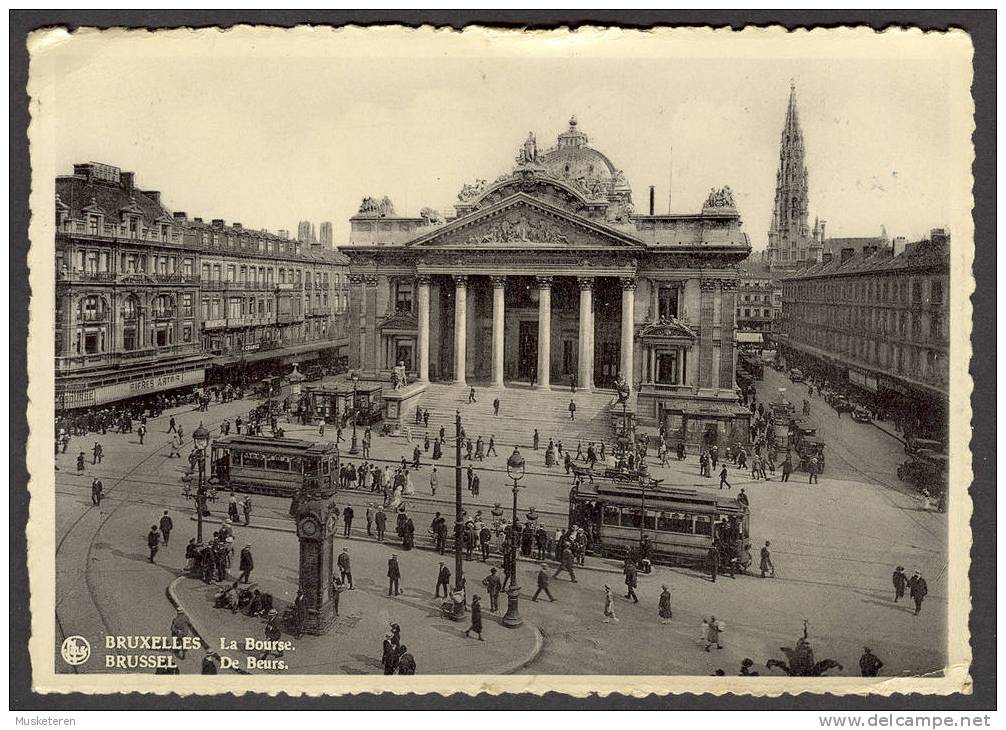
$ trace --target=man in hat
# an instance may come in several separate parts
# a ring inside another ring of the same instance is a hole
[[[877,656],[873,654],[870,647],[864,647],[864,652],[859,661],[861,676],[866,677],[877,677],[880,669],[885,665]]]
[[[401,593],[400,586],[401,575],[397,555],[393,553],[389,559],[387,575],[389,579],[389,583],[388,596],[396,596]]]
[[[173,522],[169,515],[167,510],[164,510],[159,522],[160,531],[163,538],[163,543],[166,548],[168,546],[170,534],[173,528]]]
[[[177,640],[173,652],[180,660],[184,660],[186,655],[186,650],[183,642],[184,638],[188,636],[190,631],[190,624],[182,608],[178,607],[176,610],[176,614],[172,621],[170,629],[172,638]]]
[[[742,662],[740,670],[740,676],[759,676],[759,673],[755,671],[751,671],[754,664],[753,660],[749,658],[744,658]]]
[[[271,642],[279,641],[282,637],[282,629],[281,627],[282,621],[277,609],[272,608],[268,611],[266,624],[264,628],[266,639]],[[267,658],[270,652],[266,650],[258,657],[263,660]],[[281,650],[274,652],[278,658],[283,655],[283,651]]]
[[[365,517],[367,525],[367,535],[372,537],[372,529],[376,505],[374,502],[369,502],[365,512]]]
[[[239,567],[240,573],[239,578],[239,582],[246,583],[250,583],[250,575],[254,567],[254,562],[250,544],[246,544],[242,549],[240,554]]]
[[[767,572],[774,578],[774,565],[771,559],[770,549],[770,542],[766,541],[760,552],[760,567],[761,577],[764,578]]]
[[[208,648],[201,662],[201,674],[208,675],[214,675],[218,674],[219,660],[219,655],[214,651]]]
[[[349,589],[354,589],[350,557],[348,548],[344,547],[339,555],[337,559],[337,563],[342,581],[347,584]]]
[[[908,579],[904,572],[904,567],[899,565],[896,568],[892,576],[892,580],[895,591],[895,595],[894,602],[897,602],[899,599],[904,597],[906,588],[908,584]]]
[[[441,590],[443,588],[443,594],[445,598],[450,596],[450,586],[451,572],[444,561],[440,561],[439,566],[436,588],[435,597],[439,599]]]
[[[346,538],[350,537],[352,522],[354,517],[354,513],[351,506],[347,506],[343,511],[344,529],[344,537]]]
[[[499,607],[499,595],[502,589],[502,584],[497,572],[497,567],[492,567],[488,576],[485,577],[482,582],[486,588],[490,601],[490,611],[495,613]]]
[[[553,603],[556,599],[552,595],[549,589],[549,576],[546,563],[542,562],[537,577],[537,589],[532,598],[532,601],[537,601],[540,593],[544,592],[549,598]]]
[[[386,525],[387,517],[383,507],[378,508],[374,517],[378,540],[383,542]]]
[[[915,604],[915,616],[920,613],[923,601],[928,593],[928,589],[927,584],[920,571],[916,570],[908,581],[908,585],[909,593]]]
[[[152,525],[147,537],[147,541],[149,552],[149,562],[153,563],[159,548],[160,542],[160,536],[156,525]]]

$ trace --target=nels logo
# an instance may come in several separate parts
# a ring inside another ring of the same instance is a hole
[[[77,635],[67,637],[62,643],[61,648],[61,656],[66,663],[73,666],[77,666],[83,664],[89,659],[91,652],[91,648],[89,642],[84,638]]]

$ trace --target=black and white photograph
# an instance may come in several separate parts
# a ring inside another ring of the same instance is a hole
[[[969,688],[970,414],[972,214],[972,44],[966,32],[674,28],[468,29],[262,26],[170,30],[49,28],[30,35],[31,313],[28,353],[32,668],[36,691],[343,694],[359,692],[777,693],[949,694]]]

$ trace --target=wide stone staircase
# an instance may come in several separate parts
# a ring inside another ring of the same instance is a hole
[[[589,442],[605,441],[610,444],[613,439],[612,415],[616,397],[614,391],[577,392],[573,395],[568,388],[545,390],[532,389],[526,386],[476,387],[476,403],[468,403],[469,387],[432,383],[421,397],[419,407],[430,412],[429,433],[432,439],[443,425],[448,443],[452,445],[455,432],[455,412],[460,410],[465,434],[474,442],[480,435],[487,443],[490,436],[494,437],[497,451],[502,457],[517,444],[522,448],[531,448],[533,431],[538,428],[542,449],[550,438],[562,441],[564,448],[576,449],[577,440],[582,441],[584,450]],[[413,438],[421,439],[427,428],[414,424],[414,411],[405,415],[405,426],[411,430]],[[568,407],[571,398],[576,404],[575,421],[570,420]],[[493,401],[497,397],[500,401],[500,416],[493,416]]]

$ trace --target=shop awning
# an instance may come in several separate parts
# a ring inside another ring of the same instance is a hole
[[[739,344],[762,344],[764,341],[763,334],[759,332],[753,332],[737,331],[735,334],[735,342]]]

